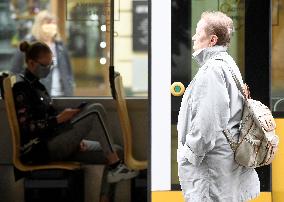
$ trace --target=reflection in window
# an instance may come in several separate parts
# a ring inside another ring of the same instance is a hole
[[[69,51],[71,55],[72,59],[73,70],[75,75],[76,81],[75,95],[84,96],[96,95],[103,96],[110,96],[110,91],[107,78],[108,68],[106,59],[107,55],[107,50],[101,47],[100,43],[107,40],[106,30],[102,31],[101,27],[106,24],[106,16],[103,14],[106,9],[104,2],[101,1],[83,2],[81,4],[79,0],[76,4],[72,0],[70,4],[67,0],[67,15],[68,39],[67,39]]]
[[[115,9],[114,22],[115,31],[114,46],[114,61],[115,69],[122,75],[123,81],[127,95],[142,96],[147,96],[148,86],[148,1],[146,0],[133,1],[127,0],[114,1],[116,2],[120,2],[119,8],[120,9]]]
[[[74,96],[111,96],[109,85],[108,76],[110,44],[109,26],[110,0],[94,0],[90,1],[70,0],[63,1],[53,0],[7,0],[0,4],[0,40],[0,71],[6,71],[11,69],[11,58],[14,54],[20,41],[26,38],[30,33],[33,23],[35,14],[42,10],[48,9],[52,13],[57,16],[59,32],[68,51],[70,58],[74,79]],[[148,92],[148,13],[148,1],[140,1],[137,3],[130,0],[115,0],[115,25],[114,62],[115,68],[122,76],[127,96],[147,96]],[[60,75],[61,78],[67,75]]]

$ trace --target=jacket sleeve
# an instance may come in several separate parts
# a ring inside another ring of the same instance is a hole
[[[11,62],[11,67],[10,71],[14,73],[23,73],[24,69],[24,64],[25,62],[24,55],[21,51],[17,50],[13,56]]]
[[[224,75],[221,68],[217,67],[211,67],[199,71],[203,71],[201,75],[196,81],[192,94],[192,105],[189,107],[192,114],[191,118],[189,126],[188,134],[186,134],[186,141],[184,146],[186,157],[190,163],[196,166],[200,165],[206,153],[213,149],[215,145],[216,135],[226,128],[229,118],[230,114],[229,105],[229,97],[225,82]]]
[[[35,112],[32,108],[32,101],[30,100],[29,89],[30,88],[25,87],[25,85],[18,83],[13,87],[14,100],[15,102],[16,112],[17,116],[19,125],[21,129],[21,130],[28,134],[31,133],[42,135],[47,133],[53,131],[54,127],[57,126],[57,121],[56,116],[48,116],[48,115],[43,119],[39,119],[35,118]]]
[[[72,67],[68,51],[64,44],[61,42],[57,41],[58,46],[59,46],[62,51],[64,63],[66,66],[67,75],[66,79],[67,79],[69,85],[68,92],[66,92],[65,96],[73,96],[74,88],[76,85],[74,78]]]
[[[69,57],[67,49],[64,46],[65,54],[64,52],[66,60],[68,69],[69,76],[69,80],[71,92],[70,96],[73,96],[74,88],[76,85],[74,78],[72,67],[70,60],[70,57]]]

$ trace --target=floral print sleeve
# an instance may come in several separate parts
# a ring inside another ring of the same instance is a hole
[[[47,112],[38,109],[45,109],[44,105],[44,103],[37,102],[36,96],[31,93],[30,87],[23,82],[14,84],[16,85],[13,88],[14,100],[15,102],[16,112],[21,133],[21,140],[22,144],[28,144],[32,140],[36,138],[42,139],[47,138],[57,125],[56,116],[50,116]]]

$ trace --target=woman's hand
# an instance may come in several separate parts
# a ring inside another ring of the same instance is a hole
[[[84,141],[82,140],[80,143],[80,151],[83,152],[87,151],[88,147]]]
[[[251,99],[250,93],[249,86],[245,83],[243,87],[243,91],[247,99]]]
[[[70,120],[77,114],[80,112],[80,109],[74,109],[68,108],[66,109],[59,114],[58,114],[56,118],[57,118],[57,122],[60,123],[66,122]]]

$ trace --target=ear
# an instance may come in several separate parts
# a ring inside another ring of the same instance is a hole
[[[36,62],[33,60],[29,59],[27,62],[27,66],[30,68],[34,69],[36,66]]]
[[[217,44],[218,38],[216,35],[212,35],[211,37],[210,44],[211,46],[215,46]]]
[[[30,66],[34,66],[34,64],[35,64],[33,60],[29,59],[27,61],[27,65]]]

